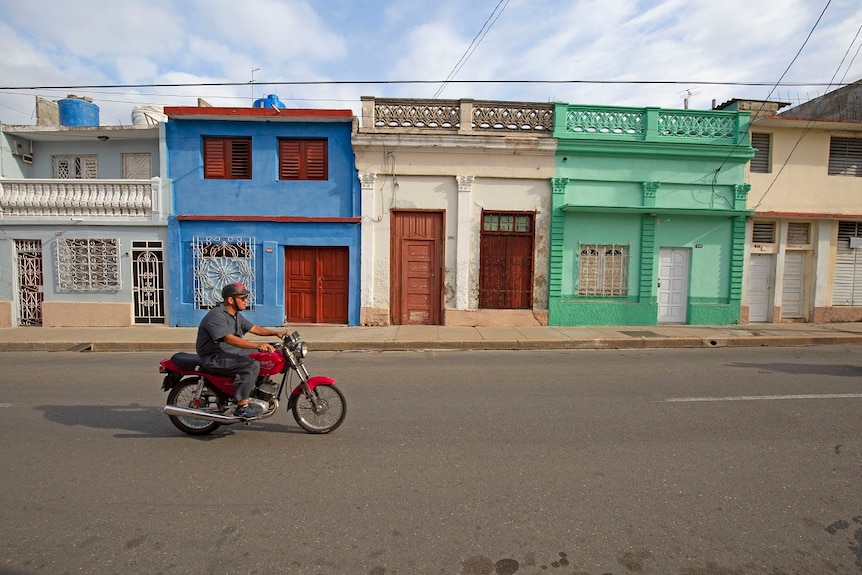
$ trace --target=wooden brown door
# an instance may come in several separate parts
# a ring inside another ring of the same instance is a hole
[[[443,212],[393,212],[392,261],[391,293],[392,297],[392,323],[402,325],[436,325],[440,323],[442,303],[442,278]]]
[[[480,243],[479,307],[487,309],[530,309],[532,305],[533,259],[534,240],[533,233],[533,214],[484,212],[483,217],[483,226]]]
[[[286,318],[288,323],[348,323],[348,316],[349,249],[345,247],[326,248],[322,247],[287,247],[285,251],[285,288]]]

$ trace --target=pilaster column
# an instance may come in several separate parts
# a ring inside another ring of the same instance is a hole
[[[471,277],[470,272],[471,257],[470,240],[473,229],[471,221],[471,209],[472,205],[471,194],[474,176],[470,175],[456,176],[458,188],[458,217],[456,247],[456,252],[455,304],[457,310],[467,310],[469,306],[469,298]]]
[[[375,268],[374,245],[375,220],[373,215],[375,210],[374,200],[375,196],[374,191],[377,174],[368,172],[359,173],[359,178],[361,189],[361,204],[362,208],[361,231],[361,272],[360,305],[365,308],[373,306],[374,296],[374,272]]]

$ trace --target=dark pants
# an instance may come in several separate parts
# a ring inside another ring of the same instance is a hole
[[[259,374],[260,366],[259,362],[246,355],[225,352],[221,351],[216,354],[201,357],[201,366],[206,371],[225,376],[234,375],[237,386],[235,398],[238,402],[249,398]],[[248,350],[252,353],[258,350]]]

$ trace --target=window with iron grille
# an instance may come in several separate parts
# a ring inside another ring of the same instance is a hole
[[[55,179],[98,179],[98,155],[57,155],[52,157],[52,165]]]
[[[204,179],[252,179],[252,161],[251,138],[203,137],[203,151]]]
[[[772,221],[754,221],[752,229],[752,243],[759,244],[772,244],[776,242],[776,222]]]
[[[111,238],[103,239],[83,239],[59,237],[56,245],[58,290],[70,292],[118,291],[122,288],[120,266],[119,240]]]
[[[628,277],[629,246],[612,244],[579,244],[578,295],[587,296],[628,296]]]
[[[853,138],[831,137],[829,154],[828,175],[832,175],[856,177],[862,177],[862,138]]]
[[[327,139],[280,139],[279,144],[279,180],[328,180],[328,152]]]
[[[751,133],[751,144],[756,150],[755,154],[750,163],[750,170],[754,173],[771,173],[771,167],[770,157],[771,147],[771,134],[765,133]]]
[[[194,263],[194,297],[195,309],[210,309],[222,301],[221,290],[227,284],[240,281],[250,292],[247,309],[252,311],[256,303],[254,286],[255,268],[255,239],[251,237],[208,237],[195,237],[192,244]]]

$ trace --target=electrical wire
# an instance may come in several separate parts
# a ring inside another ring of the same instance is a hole
[[[447,77],[432,97],[432,100],[437,98],[463,67],[475,51],[476,49],[496,22],[508,4],[509,0],[500,0],[486,20],[461,57]]]

